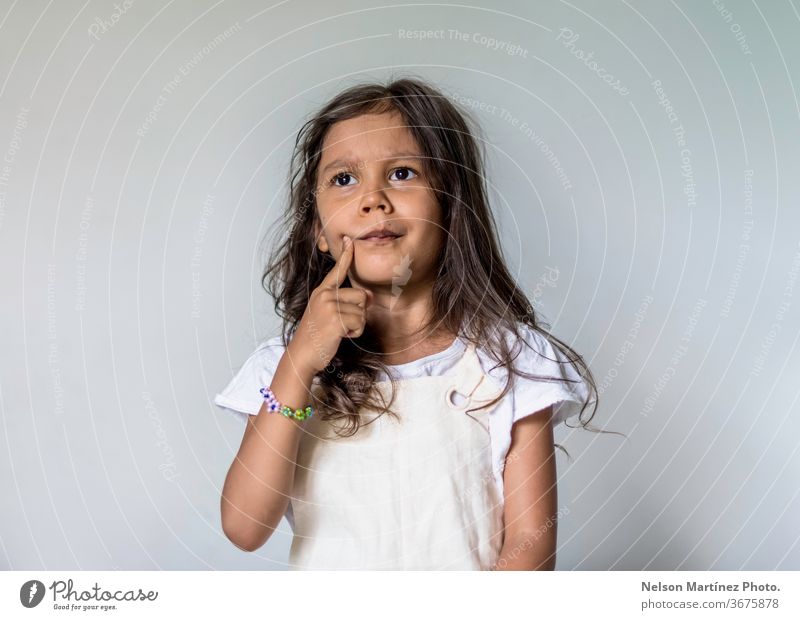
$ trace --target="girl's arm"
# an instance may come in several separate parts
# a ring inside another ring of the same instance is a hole
[[[255,420],[249,419],[239,451],[226,477],[221,501],[222,527],[227,537],[236,545],[244,550],[253,551],[261,547],[276,528],[287,509],[294,481],[297,454],[304,422],[269,411],[263,404]],[[343,338],[361,336],[366,326],[367,309],[373,294],[365,288],[342,287],[354,258],[354,242],[346,235],[339,255],[330,271],[311,294],[302,318],[275,371],[270,388],[282,405],[295,409],[305,407],[310,400],[311,386],[315,375],[326,368],[338,349]]]
[[[553,431],[551,423],[552,405],[545,409],[524,417],[513,424],[511,445],[506,460],[504,472],[504,510],[505,536],[500,555],[494,569],[499,570],[555,570],[556,559],[557,525],[556,519],[557,503],[557,481]]]
[[[239,451],[227,474],[221,498],[221,520],[224,533],[237,547],[247,551],[255,551],[263,545],[278,525],[287,508],[293,484],[297,452],[304,422],[268,411],[264,403],[257,416],[248,416],[247,424]],[[277,367],[270,387],[278,400],[293,409],[304,407],[308,404],[312,381],[316,371],[300,364],[301,356],[295,355],[293,361],[291,341]]]

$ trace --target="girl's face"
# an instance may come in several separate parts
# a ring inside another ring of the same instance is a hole
[[[336,260],[342,252],[344,234],[354,239],[354,256],[349,275],[353,285],[373,289],[395,285],[404,286],[431,280],[439,266],[435,264],[444,236],[440,209],[436,196],[425,175],[423,154],[398,112],[368,114],[335,123],[326,134],[316,180],[318,217],[315,227],[315,238],[320,251],[330,252]],[[386,228],[400,236],[381,240],[363,238],[377,228]]]

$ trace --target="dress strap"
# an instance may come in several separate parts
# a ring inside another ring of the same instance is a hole
[[[468,342],[463,355],[456,366],[452,384],[448,390],[446,396],[449,405],[457,409],[465,409],[473,406],[477,403],[489,402],[498,396],[502,390],[502,386],[498,387],[496,383],[482,368],[474,343]],[[453,401],[457,397],[452,393],[456,391],[462,400],[461,405]]]

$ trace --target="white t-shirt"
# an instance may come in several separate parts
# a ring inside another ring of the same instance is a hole
[[[520,325],[520,331],[529,346],[523,346],[514,361],[515,367],[526,373],[549,377],[559,377],[579,381],[575,383],[539,381],[516,376],[514,386],[489,414],[489,426],[492,448],[493,470],[502,498],[504,464],[511,442],[512,424],[553,404],[552,423],[554,427],[567,419],[579,414],[591,388],[570,363],[556,363],[554,359],[566,361],[566,357],[543,336],[526,325]],[[215,404],[236,414],[244,422],[248,415],[257,415],[264,400],[259,389],[269,385],[284,351],[281,336],[275,336],[258,346],[226,387],[214,399]],[[388,366],[396,379],[404,379],[447,374],[460,359],[467,344],[460,338],[456,338],[451,346],[444,351],[407,363]],[[482,368],[495,381],[498,390],[505,385],[507,370],[503,368],[492,368],[497,363],[480,348],[476,348]],[[591,409],[595,401],[594,395],[587,408]],[[512,350],[512,356],[518,351],[515,346]],[[377,380],[388,378],[381,374]]]

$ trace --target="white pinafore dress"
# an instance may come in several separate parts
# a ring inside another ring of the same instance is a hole
[[[300,441],[291,503],[294,531],[289,560],[289,570],[326,570],[345,569],[378,570],[489,570],[498,558],[503,540],[503,498],[494,477],[488,417],[494,406],[466,413],[468,409],[490,402],[502,391],[483,371],[473,344],[469,343],[450,375],[397,380],[396,400],[390,408],[399,414],[399,420],[365,407],[359,413],[366,424],[352,437],[337,437],[331,425],[315,416],[306,421]],[[392,389],[389,380],[375,383],[388,404]]]

